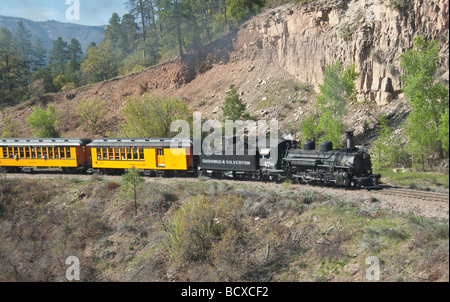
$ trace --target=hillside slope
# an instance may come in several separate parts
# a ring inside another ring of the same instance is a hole
[[[133,201],[125,197],[121,180],[117,177],[81,176],[56,176],[50,180],[43,175],[40,179],[8,176],[3,185],[3,200],[0,205],[0,282],[67,282],[65,259],[73,255],[80,259],[80,277],[82,282],[231,282],[367,282],[368,257],[378,257],[380,261],[380,281],[449,282],[448,215],[448,204],[425,205],[423,200],[393,200],[379,193],[341,191],[331,188],[242,181],[146,178],[138,199],[138,212],[136,216]],[[174,247],[172,255],[167,251],[170,226],[175,216],[183,228],[181,235],[184,243]],[[232,225],[234,232],[223,233]],[[223,212],[207,210],[221,208]]]
[[[361,75],[358,81],[358,103],[351,104],[348,117],[348,127],[356,129],[357,135],[362,133],[364,124],[373,128],[377,115],[389,113],[394,120],[400,120],[406,116],[408,111],[401,92],[399,55],[412,45],[413,38],[421,33],[440,41],[442,60],[441,79],[448,84],[448,34],[449,30],[448,1],[443,0],[434,2],[411,0],[406,8],[391,7],[384,3],[375,6],[363,7],[360,1],[316,1],[309,5],[287,5],[268,10],[246,22],[236,32],[232,32],[217,41],[182,59],[176,58],[138,73],[65,92],[46,96],[44,104],[53,103],[64,121],[60,126],[66,137],[88,136],[79,124],[75,108],[81,101],[91,99],[106,100],[110,109],[105,118],[110,134],[114,136],[123,118],[121,111],[127,97],[139,96],[147,93],[174,96],[184,99],[192,111],[200,111],[204,118],[222,119],[221,107],[231,84],[236,86],[250,113],[260,119],[276,118],[286,132],[297,132],[300,119],[312,108],[318,87],[323,79],[324,66],[340,59],[345,67],[354,64]],[[0,113],[0,117],[11,116],[21,122],[21,136],[31,136],[30,131],[26,125],[26,119],[33,109],[23,105]],[[376,20],[367,14],[370,9],[376,9],[378,13]]]

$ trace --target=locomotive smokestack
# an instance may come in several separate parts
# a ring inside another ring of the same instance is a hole
[[[354,133],[353,131],[348,131],[346,132],[347,144],[347,149],[353,149],[354,147],[353,139]]]

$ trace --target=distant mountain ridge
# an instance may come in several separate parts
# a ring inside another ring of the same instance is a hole
[[[58,37],[62,37],[64,41],[70,43],[72,38],[76,38],[80,43],[84,53],[91,42],[100,43],[103,39],[105,30],[107,26],[90,26],[68,23],[64,23],[52,20],[49,21],[37,22],[18,17],[14,17],[0,16],[0,27],[6,27],[13,33],[17,30],[18,24],[17,26],[18,21],[22,21],[25,25],[25,26],[32,36],[31,41],[34,45],[36,38],[40,38],[44,47],[49,51],[51,50],[53,43]]]

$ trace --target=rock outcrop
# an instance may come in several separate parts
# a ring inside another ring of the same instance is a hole
[[[395,1],[369,0],[336,0],[334,1],[314,1],[309,5],[290,7],[285,6],[266,12],[261,16],[250,21],[248,25],[248,30],[256,30],[261,34],[259,43],[263,49],[273,48],[275,59],[281,67],[301,81],[315,84],[323,82],[324,65],[333,63],[339,59],[346,67],[354,64],[361,74],[358,85],[360,101],[371,100],[380,105],[385,105],[400,95],[402,86],[400,78],[400,55],[412,46],[413,38],[420,34],[438,40],[441,48],[442,64],[440,71],[444,81],[448,81],[449,53],[449,0],[428,1],[420,0],[399,0]]]

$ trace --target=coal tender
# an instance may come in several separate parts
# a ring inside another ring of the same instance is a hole
[[[224,139],[221,146],[204,149],[202,149],[202,153],[199,157],[198,168],[199,175],[209,176],[218,178],[225,177],[254,177],[259,168],[258,155],[254,150],[250,149],[247,143],[236,141],[236,138],[231,138],[231,142]]]
[[[203,150],[198,160],[198,171],[199,175],[208,176],[219,178],[225,177],[241,179],[278,180],[286,179],[286,173],[283,159],[287,152],[291,147],[293,142],[288,140],[267,140],[264,144],[256,141],[252,144],[242,141],[237,137],[225,139],[219,148],[210,148]]]

